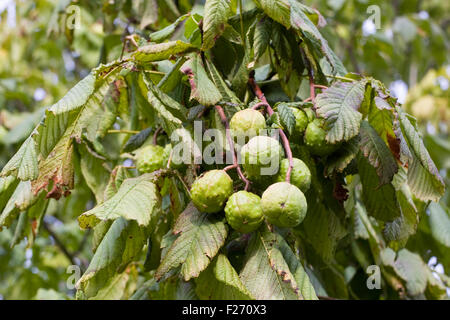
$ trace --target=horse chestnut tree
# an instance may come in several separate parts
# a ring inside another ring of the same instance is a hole
[[[434,205],[444,193],[444,183],[417,130],[415,120],[405,112],[383,83],[371,77],[349,72],[319,31],[325,22],[320,13],[296,0],[253,0],[251,10],[237,9],[234,0],[207,0],[202,14],[185,12],[189,2],[184,1],[181,12],[175,11],[161,19],[160,30],[145,28],[147,17],[125,33],[122,54],[112,61],[105,42],[101,63],[58,101],[47,108],[40,122],[1,171],[0,186],[0,228],[13,230],[16,244],[24,238],[31,246],[57,203],[70,203],[78,210],[75,219],[80,228],[94,230],[85,236],[92,246],[92,254],[76,284],[76,299],[173,299],[177,297],[228,299],[270,299],[367,298],[367,265],[379,265],[382,289],[369,293],[377,299],[443,298],[446,294],[445,278],[435,279],[420,248],[437,238],[432,247],[441,264],[449,264],[438,252],[448,252],[448,213],[437,211]],[[433,221],[425,239],[416,235],[418,220],[429,218]],[[242,138],[242,144],[235,143],[233,135]]]

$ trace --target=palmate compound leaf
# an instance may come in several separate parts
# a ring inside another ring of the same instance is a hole
[[[169,248],[155,274],[156,279],[159,280],[169,271],[181,265],[181,275],[186,282],[191,278],[198,277],[201,272],[206,269],[212,260],[224,243],[228,232],[225,224],[223,220],[218,220],[206,213],[199,212],[191,202],[180,215],[173,229],[173,233],[178,236]]]
[[[215,85],[208,76],[204,68],[202,60],[199,55],[195,54],[184,64],[180,70],[188,76],[191,89],[190,100],[195,99],[201,104],[206,106],[215,105],[223,98],[221,94]]]
[[[218,300],[248,300],[253,298],[241,281],[238,274],[233,267],[226,256],[223,254],[219,254],[208,267],[205,271],[204,270],[196,280],[196,293],[201,299]]]
[[[203,41],[202,50],[207,50],[214,46],[215,42],[221,35],[224,31],[227,24],[228,18],[233,14],[231,6],[231,0],[206,0],[204,9],[203,28]]]
[[[136,221],[128,221],[121,217],[113,222],[100,243],[90,263],[88,268],[76,284],[78,290],[77,296],[84,299],[88,299],[97,295],[100,290],[106,286],[110,280],[125,269],[129,263],[137,259],[142,250],[151,229],[139,227]]]
[[[126,179],[120,186],[116,194],[109,199],[97,206],[81,215],[78,219],[81,228],[92,228],[101,221],[108,220],[114,220],[120,217],[137,222],[139,226],[145,226],[143,227],[153,226],[156,222],[161,211],[161,201],[158,189],[154,182],[155,173],[148,173],[135,178]]]
[[[302,265],[282,236],[276,232],[270,232],[267,230],[261,230],[254,233],[247,249],[246,260],[240,274],[241,281],[255,299],[286,300],[311,299],[317,299],[314,289]]]
[[[28,139],[26,139],[19,150],[4,167],[1,174],[2,176],[13,175],[22,180],[33,180],[37,178],[39,172],[38,153],[46,157],[55,146],[63,134],[69,122],[68,112],[78,108],[85,104],[94,90],[95,84],[95,76],[91,73],[79,82],[61,99],[45,111],[45,117]]]
[[[408,162],[408,183],[414,195],[419,199],[423,201],[438,201],[440,197],[444,194],[445,189],[445,185],[438,171],[425,146],[421,137],[403,111],[397,108],[401,130],[411,153],[411,158]]]
[[[386,144],[371,125],[366,121],[362,121],[360,131],[360,148],[363,154],[368,160],[371,165],[376,169],[376,172],[380,180],[380,184],[390,183],[395,175],[398,171],[397,163]]]
[[[12,158],[2,171],[2,175],[20,175],[20,179],[32,180],[32,190],[35,194],[53,182],[53,189],[46,195],[57,199],[73,187],[73,139],[81,139],[83,129],[91,124],[93,117],[97,123],[102,123],[103,118],[99,119],[93,116],[100,107],[106,93],[123,63],[119,61],[115,61],[106,65],[100,65],[74,87],[60,100],[45,111],[45,116],[22,146],[17,155]]]
[[[325,118],[326,124],[328,130],[326,140],[330,143],[334,144],[343,141],[347,141],[358,135],[362,118],[362,114],[356,110],[358,110],[364,98],[365,86],[365,81],[345,82],[335,82],[332,86],[325,90],[316,97],[316,104],[318,116]]]

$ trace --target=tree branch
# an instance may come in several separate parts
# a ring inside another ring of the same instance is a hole
[[[75,256],[68,251],[68,250],[59,238],[51,228],[47,222],[43,221],[43,226],[44,228],[52,238],[53,238],[56,245],[62,252],[73,265],[79,265],[75,259]]]

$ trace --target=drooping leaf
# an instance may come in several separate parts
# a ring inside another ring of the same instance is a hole
[[[79,144],[77,147],[80,157],[80,168],[84,178],[89,187],[92,191],[96,197],[97,203],[103,202],[104,194],[110,174],[106,166],[105,161],[106,159],[97,154],[92,150],[88,147],[86,143]]]
[[[448,208],[447,211],[444,206],[438,203],[431,202],[429,206],[429,223],[432,236],[440,243],[445,247],[450,248],[450,216],[448,212]]]
[[[180,70],[188,76],[191,88],[191,92],[190,99],[195,99],[201,104],[208,106],[217,104],[222,98],[222,95],[214,84],[209,78],[204,68],[202,60],[199,55],[194,55],[191,59],[186,62]]]
[[[265,17],[262,17],[256,22],[253,41],[253,52],[254,50],[253,57],[254,61],[257,61],[264,54],[267,49],[269,45],[271,33],[271,28],[272,24],[270,20]]]
[[[333,211],[327,209],[322,203],[318,202],[315,196],[312,198],[307,198],[308,202],[308,211],[304,221],[297,228],[302,231],[306,240],[310,242],[315,251],[326,261],[330,261],[334,255],[338,242],[345,236],[347,232],[343,226],[339,219]]]
[[[168,271],[181,265],[181,274],[185,281],[198,276],[209,264],[225,241],[227,234],[227,228],[225,224],[222,220],[217,220],[205,213],[199,212],[191,202],[179,217],[173,229],[173,234],[179,235],[168,250],[156,272],[155,277],[160,280]]]
[[[391,221],[400,216],[400,211],[394,187],[391,183],[381,185],[381,182],[376,172],[376,170],[364,156],[358,156],[358,168],[362,186],[362,194],[365,205],[369,214],[377,219],[385,221]]]
[[[140,47],[132,56],[137,61],[146,63],[155,61],[159,61],[168,59],[173,56],[190,52],[195,50],[195,46],[177,39],[176,41],[172,41],[155,44],[151,44]]]
[[[25,210],[34,204],[38,199],[40,195],[32,193],[32,187],[30,181],[20,181],[5,206],[0,216],[0,227],[4,226],[9,227],[14,219],[20,212]]]
[[[159,30],[151,33],[149,36],[150,41],[159,43],[171,37],[175,31],[178,26],[185,20],[190,16],[186,14],[185,14],[176,19],[175,22],[162,29]]]
[[[103,238],[94,255],[90,263],[88,268],[83,275],[78,281],[76,285],[77,289],[82,292],[84,297],[88,299],[97,295],[101,289],[105,287],[110,280],[118,273],[122,272],[128,264],[136,259],[141,251],[145,242],[146,236],[146,232],[142,227],[141,229],[135,221],[128,221],[123,218],[118,218],[113,223]]]
[[[153,180],[154,174],[145,174],[138,177],[128,179],[123,182],[115,195],[109,199],[92,209],[82,214],[78,219],[81,228],[90,228],[94,226],[102,220],[114,220],[120,217],[130,220],[135,220],[141,226],[153,226],[159,215],[161,207],[159,192]]]
[[[342,75],[346,74],[346,70],[342,63],[335,53],[330,48],[326,39],[322,35],[308,16],[308,7],[295,0],[288,0],[290,7],[290,24],[294,29],[298,30],[302,37],[310,43],[324,55],[331,66],[334,73]]]
[[[284,103],[280,103],[276,105],[276,109],[278,113],[280,116],[281,123],[283,124],[283,128],[287,129],[287,130],[291,135],[295,127],[296,119],[293,112],[288,106],[288,105]]]
[[[10,175],[14,176],[23,181],[28,180],[32,180],[38,177],[38,162],[37,155],[36,144],[33,138],[29,136],[25,141],[17,152],[9,161],[3,168],[1,172],[1,176],[5,177]]]
[[[412,296],[416,296],[424,292],[426,288],[428,279],[427,274],[427,267],[419,255],[411,252],[406,249],[403,249],[398,252],[396,259],[394,263],[394,267],[396,271],[402,279],[406,281],[406,286],[408,293]]]
[[[402,111],[398,109],[400,125],[404,136],[408,144],[410,150],[412,154],[412,158],[409,162],[408,171],[408,183],[412,191],[417,198],[423,201],[431,200],[432,201],[438,201],[441,196],[443,195],[445,187],[444,183],[433,161],[424,145],[423,140],[410,121]]]
[[[278,22],[287,28],[291,28],[290,15],[290,8],[288,0],[258,0],[254,2],[260,8],[272,19]]]
[[[202,272],[196,281],[196,293],[201,299],[216,300],[245,300],[252,299],[250,294],[241,281],[237,273],[225,255],[219,254],[209,266],[206,270]]]
[[[122,149],[123,152],[130,152],[135,150],[142,146],[147,139],[150,135],[152,130],[153,129],[149,127],[149,128],[143,130],[138,133],[133,135],[129,138],[125,144]]]
[[[363,154],[368,160],[371,165],[375,168],[381,184],[390,183],[398,170],[398,167],[396,162],[390,151],[385,143],[372,126],[366,121],[362,121],[360,132],[361,139],[360,140],[360,148]]]
[[[244,266],[240,274],[240,278],[255,299],[280,300],[296,300],[306,298],[314,299],[314,290],[308,278],[301,265],[281,236],[277,233],[272,233],[266,230],[255,232],[248,247]],[[266,290],[260,290],[263,286]]]
[[[203,32],[203,41],[202,50],[207,50],[214,46],[216,39],[219,38],[224,31],[227,24],[227,20],[232,14],[231,4],[231,0],[206,0],[204,9]]]
[[[343,141],[347,141],[356,136],[359,132],[362,115],[358,110],[364,98],[364,89],[365,83],[362,81],[349,82],[335,82],[332,86],[325,90],[316,97],[316,104],[318,116],[325,118],[326,123],[328,130],[326,138],[329,143],[335,143]]]
[[[144,77],[140,82],[140,86],[143,93],[147,98],[149,103],[154,110],[160,115],[162,122],[163,128],[166,133],[170,135],[175,129],[181,125],[186,116],[186,112],[184,107],[178,102],[163,92],[153,84],[151,80]]]
[[[327,176],[331,176],[333,172],[342,173],[357,155],[359,151],[359,137],[356,137],[342,144],[339,149],[327,158],[327,162],[326,171]]]

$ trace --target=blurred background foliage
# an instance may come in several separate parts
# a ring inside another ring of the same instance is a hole
[[[145,36],[170,24],[179,16],[190,11],[201,11],[204,1],[186,0],[117,0],[87,1],[49,0],[27,1],[0,0],[0,169],[37,124],[46,106],[56,101],[97,64],[121,57],[124,37],[139,31]],[[321,31],[349,70],[379,79],[389,85],[393,93],[417,119],[425,143],[448,186],[450,185],[450,150],[449,127],[450,123],[449,90],[450,73],[448,36],[450,24],[450,2],[438,0],[395,0],[391,1],[347,0],[308,0],[304,3],[319,10],[328,23]],[[17,241],[13,229],[0,231],[0,299],[61,299],[73,297],[75,291],[71,287],[74,273],[67,272],[67,266],[75,264],[85,267],[91,256],[91,234],[80,231],[75,216],[93,205],[93,199],[87,188],[79,188],[68,197],[59,201],[51,200],[38,237],[31,235],[10,249]],[[414,245],[430,236],[429,219],[421,219],[417,234],[409,239],[408,247],[428,258],[430,267],[448,284],[449,262],[436,259],[435,255],[441,248],[419,248]],[[450,197],[448,189],[440,204],[445,213],[449,216]],[[370,17],[376,12],[380,12],[379,21]],[[243,0],[245,9],[250,9],[251,3]]]

